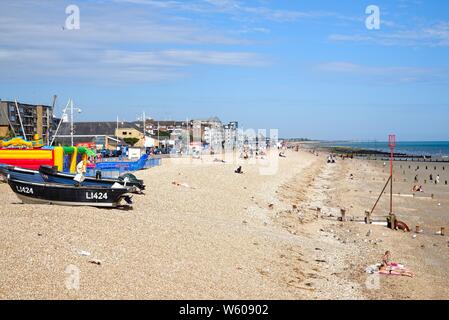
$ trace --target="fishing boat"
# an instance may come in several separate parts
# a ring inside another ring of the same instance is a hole
[[[0,175],[6,183],[8,178],[15,179],[26,181],[43,183],[44,181],[40,173],[36,170],[32,170],[14,166],[4,165],[0,165]]]
[[[15,194],[25,203],[50,204],[72,206],[116,207],[120,206],[123,200],[128,204],[132,203],[131,196],[127,194],[132,192],[135,187],[126,187],[116,184],[111,187],[97,186],[76,186],[42,182],[34,182],[11,178],[9,175],[8,183]]]
[[[105,178],[85,177],[85,180],[80,184],[83,186],[99,186],[110,187],[117,183],[126,187],[135,187],[137,191],[142,191],[145,189],[145,185],[143,181],[138,179],[133,175],[128,173],[123,175],[116,179],[112,178]],[[75,175],[74,174],[59,172],[55,167],[47,166],[40,166],[39,172],[42,177],[44,181],[51,183],[56,183],[70,185],[74,185],[78,183],[74,179]]]

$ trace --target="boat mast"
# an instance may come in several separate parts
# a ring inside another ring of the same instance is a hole
[[[74,137],[73,139],[74,130],[73,113],[73,101],[72,99],[70,104],[71,116],[70,118],[71,122],[71,145],[73,148],[74,142]]]
[[[66,106],[63,111],[63,113],[56,130],[54,135],[50,144],[50,146],[52,146],[54,142],[60,127],[63,121],[65,114],[66,116],[67,108],[69,107],[71,100],[72,99],[69,99]]]
[[[47,111],[47,125],[46,140],[46,144],[49,145],[50,139],[50,126],[51,128],[50,121],[50,116],[48,108]],[[55,95],[53,96],[52,111],[52,115],[53,117],[56,102],[57,98],[57,95]]]
[[[18,106],[17,99],[15,99],[15,104],[19,120],[21,127],[25,140],[27,140],[27,137],[23,126],[22,119],[20,113],[19,107]]]

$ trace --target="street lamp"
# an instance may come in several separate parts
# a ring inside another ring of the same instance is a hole
[[[73,148],[74,144],[74,136],[73,138],[74,132],[74,110],[75,110],[79,113],[83,112],[82,111],[81,109],[76,107],[74,109],[73,100],[71,100],[70,108],[71,112],[71,145]]]

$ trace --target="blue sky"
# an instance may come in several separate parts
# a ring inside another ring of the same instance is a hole
[[[305,137],[321,139],[355,139],[384,140],[388,133],[395,132],[400,140],[449,140],[449,2],[436,0],[358,1],[352,0],[330,1],[206,0],[168,1],[156,0],[38,1],[25,0],[16,2],[0,1],[0,99],[7,100],[17,98],[23,102],[51,104],[52,94],[58,94],[58,114],[71,96],[83,111],[76,120],[134,120],[143,112],[156,119],[204,118],[217,115],[224,121],[238,120],[245,128],[278,128],[281,137]],[[80,8],[80,30],[63,29],[67,15],[64,10],[72,3]],[[380,9],[380,30],[368,30],[365,25],[367,5],[377,5]]]

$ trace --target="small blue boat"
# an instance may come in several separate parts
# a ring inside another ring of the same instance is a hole
[[[5,180],[10,179],[20,180],[25,181],[37,183],[43,183],[44,181],[39,171],[22,168],[13,166],[3,165],[4,166],[0,166],[0,175],[2,175],[3,176]]]
[[[139,191],[145,190],[145,185],[143,180],[138,179],[133,175],[129,173],[123,175],[116,179],[112,178],[104,178],[86,177],[81,184],[83,186],[97,186],[110,187],[116,183],[128,187],[135,187]],[[75,176],[74,174],[59,172],[54,167],[48,166],[41,166],[39,170],[40,175],[46,182],[53,183],[69,185],[75,185],[78,183],[74,180]]]

